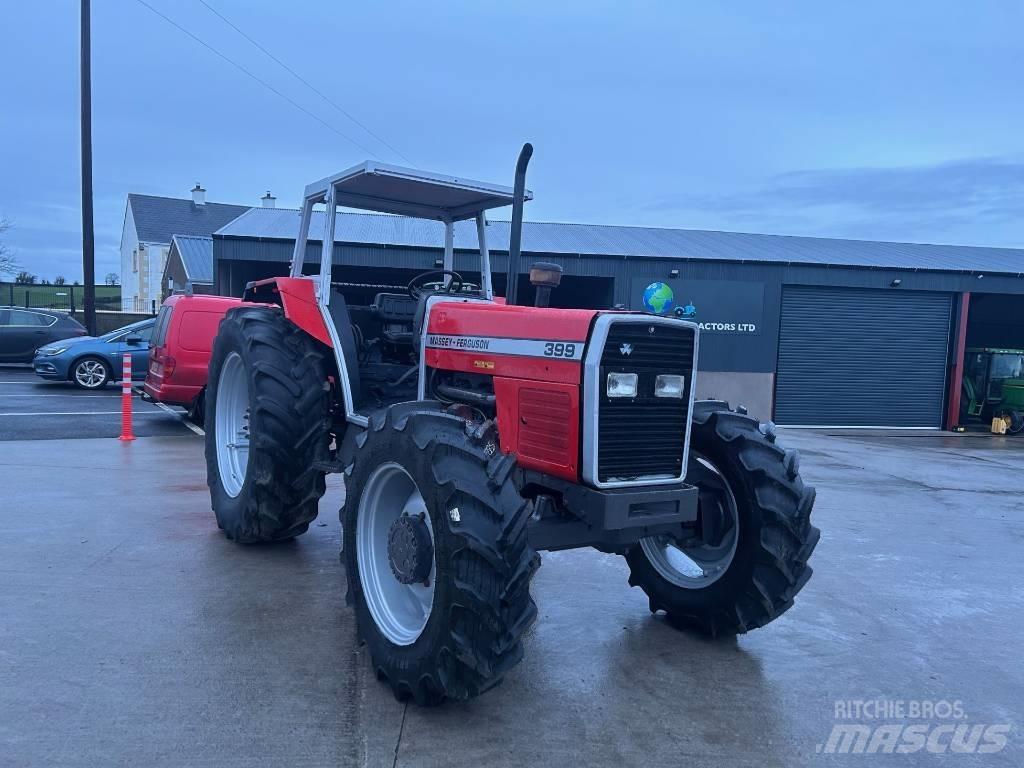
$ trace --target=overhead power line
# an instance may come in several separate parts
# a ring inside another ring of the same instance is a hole
[[[322,125],[371,156],[380,159],[376,153],[303,106],[287,95],[265,81],[237,62],[227,56],[155,8],[144,0],[136,0],[142,5],[174,27],[194,40],[243,73]]]
[[[382,137],[359,120],[355,116],[338,104],[283,61],[241,29],[229,19],[204,0],[199,0],[200,3],[254,46],[339,112],[361,128],[367,133],[406,162],[415,167],[415,163]]]

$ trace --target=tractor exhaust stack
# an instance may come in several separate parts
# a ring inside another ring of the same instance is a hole
[[[532,156],[533,148],[530,143],[525,143],[520,153],[516,166],[513,196],[513,206],[511,227],[507,276],[506,299],[506,305],[517,305],[518,279],[520,267],[522,226],[525,197],[525,180],[527,167]]]

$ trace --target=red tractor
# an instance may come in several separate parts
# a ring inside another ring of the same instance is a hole
[[[207,395],[206,456],[213,511],[227,537],[241,543],[279,541],[301,535],[317,515],[327,472],[344,472],[345,500],[340,513],[349,602],[377,673],[399,697],[425,704],[473,697],[497,684],[522,657],[524,634],[537,616],[529,586],[542,550],[590,547],[626,557],[630,584],[645,590],[651,611],[665,611],[671,623],[712,635],[740,633],[763,626],[787,610],[812,573],[807,563],[820,534],[809,520],[815,494],[799,477],[798,456],[777,446],[773,427],[719,401],[694,401],[698,327],[682,319],[632,312],[549,308],[548,299],[562,272],[554,263],[532,266],[535,306],[522,306],[517,292],[526,168],[533,148],[526,144],[517,164],[514,189],[369,162],[306,187],[290,276],[251,283],[242,306],[228,311],[214,343]],[[337,205],[441,221],[446,229],[443,269],[415,276],[404,292],[379,292],[361,306],[347,301],[367,288],[331,282]],[[485,211],[512,206],[506,297],[493,296]],[[453,270],[454,223],[475,219],[480,255],[479,273],[467,278]],[[326,205],[321,244],[308,241],[317,203]],[[303,275],[308,250],[321,253],[318,275]]]

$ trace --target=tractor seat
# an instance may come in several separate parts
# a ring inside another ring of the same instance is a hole
[[[397,344],[414,344],[415,338],[412,328],[417,307],[417,301],[406,294],[394,293],[377,293],[370,307],[370,311],[381,323],[383,328],[382,335],[390,342]]]
[[[416,310],[417,301],[407,294],[393,293],[377,293],[374,298],[370,308],[374,315],[385,323],[402,323],[411,324]]]

